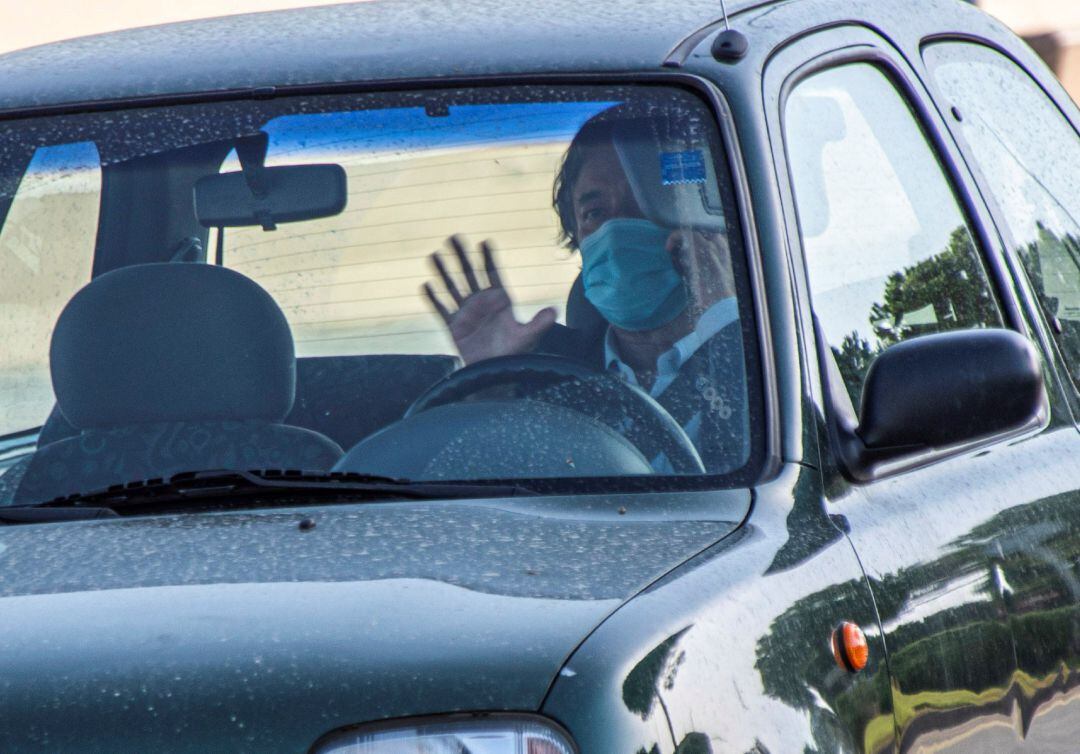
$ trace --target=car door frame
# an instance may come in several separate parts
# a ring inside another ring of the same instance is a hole
[[[933,65],[927,62],[925,52],[928,47],[940,43],[963,43],[981,46],[999,54],[1010,61],[1036,85],[1080,138],[1080,109],[1033,51],[1020,45],[1010,48],[995,40],[967,33],[948,32],[924,37],[918,44],[919,55],[912,65],[918,70],[935,105],[977,189],[984,200],[987,211],[1004,250],[1004,258],[1023,300],[1025,309],[1039,325],[1035,330],[1039,337],[1045,357],[1050,359],[1059,384],[1077,425],[1080,430],[1080,383],[1070,377],[1068,367],[1031,282],[1015,250],[1018,244],[984,174],[959,128],[955,127],[956,115],[948,98],[935,83]]]
[[[1010,262],[994,218],[937,104],[910,58],[896,43],[863,26],[852,24],[814,31],[776,50],[763,72],[763,94],[787,241],[797,320],[807,371],[805,377],[815,411],[820,418],[819,441],[822,457],[823,489],[831,490],[833,500],[849,493],[862,514],[849,521],[842,508],[830,511],[831,515],[843,519],[849,528],[849,538],[862,559],[875,600],[889,599],[873,576],[873,567],[850,527],[866,517],[874,501],[865,491],[875,481],[967,454],[980,447],[1010,445],[1016,436],[1000,435],[985,441],[955,448],[855,481],[845,472],[835,445],[837,419],[851,412],[850,403],[837,405],[838,393],[847,401],[846,390],[833,390],[820,353],[813,320],[809,284],[789,166],[783,120],[786,97],[798,83],[817,72],[848,63],[863,62],[877,66],[900,91],[935,154],[980,250],[981,258],[1006,326],[1038,343],[1052,408],[1051,419],[1038,429],[1021,431],[1019,439],[1031,438],[1066,423],[1072,426],[1072,411],[1061,384],[1059,365],[1040,317],[1034,316],[1026,295],[1018,295],[1016,267]],[[900,700],[894,698],[894,712],[897,716],[898,745],[903,748],[910,743],[899,708]],[[989,715],[997,714],[1012,701],[1008,697],[985,711]],[[878,630],[888,637],[888,626],[880,610]],[[892,662],[893,648],[887,648],[887,661]],[[890,665],[894,686],[897,682],[895,671]],[[922,661],[930,665],[933,661],[927,656]]]

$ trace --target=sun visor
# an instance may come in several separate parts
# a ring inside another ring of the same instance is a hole
[[[670,118],[634,118],[617,122],[612,133],[616,152],[638,204],[648,219],[666,228],[688,227],[716,232],[723,232],[726,226],[713,154],[705,135],[688,132],[687,128],[675,129],[665,122]]]

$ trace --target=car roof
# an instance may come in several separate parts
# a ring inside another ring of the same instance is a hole
[[[521,73],[655,69],[682,39],[721,17],[720,0],[526,0],[375,0],[368,2],[241,15],[133,29],[33,47],[0,56],[0,111],[200,92],[355,81]],[[766,3],[770,0],[727,0],[730,14]]]

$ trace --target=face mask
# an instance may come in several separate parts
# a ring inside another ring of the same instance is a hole
[[[609,323],[626,330],[639,331],[654,329],[668,323],[686,309],[688,302],[685,287],[665,247],[670,231],[643,219],[615,219],[607,221],[580,243],[583,265],[582,276],[586,297]]]

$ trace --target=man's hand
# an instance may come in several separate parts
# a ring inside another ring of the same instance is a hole
[[[666,246],[676,268],[687,284],[691,300],[698,311],[694,312],[695,318],[719,300],[736,295],[730,251],[726,238],[720,234],[686,230],[676,230],[669,237]]]
[[[511,299],[503,286],[493,255],[492,246],[486,241],[480,244],[488,287],[482,288],[460,238],[452,235],[447,242],[457,257],[468,288],[464,296],[458,289],[438,252],[433,253],[430,258],[437,273],[457,309],[453,311],[441,301],[429,282],[423,285],[424,293],[447,326],[465,364],[499,356],[528,352],[555,322],[556,312],[550,307],[542,310],[528,323],[519,323],[514,317]]]

